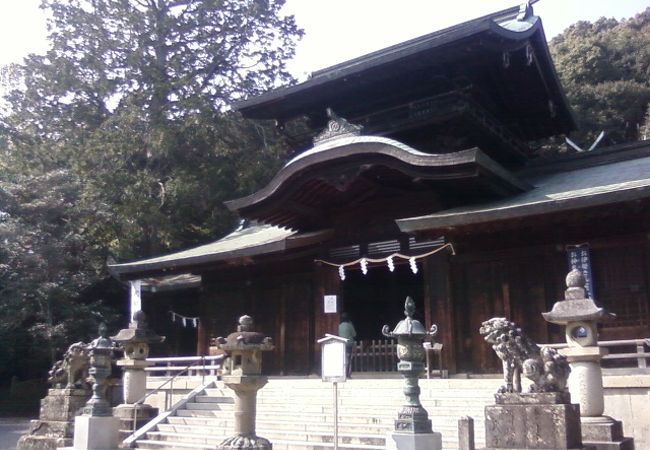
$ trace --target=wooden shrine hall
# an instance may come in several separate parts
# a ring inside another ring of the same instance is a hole
[[[123,281],[182,274],[201,275],[201,286],[194,305],[200,318],[197,352],[206,354],[210,338],[230,333],[240,314],[253,315],[260,331],[273,337],[276,347],[264,364],[270,374],[307,374],[319,371],[318,338],[336,332],[341,311],[350,314],[360,340],[380,339],[382,324],[393,325],[403,318],[404,297],[413,296],[424,325],[438,324],[445,366],[451,372],[496,372],[501,365],[477,332],[482,320],[504,315],[523,327],[537,342],[563,342],[563,329],[546,323],[540,315],[563,296],[565,275],[573,265],[585,271],[594,300],[618,316],[601,329],[601,339],[628,339],[650,336],[650,141],[540,159],[533,157],[532,145],[541,139],[571,132],[576,126],[549,54],[542,23],[529,6],[501,11],[315,72],[307,81],[240,102],[235,108],[250,120],[274,120],[287,141],[288,162],[265,187],[246,197],[227,202],[227,206],[243,220],[239,229],[212,243],[168,255],[111,266]]]

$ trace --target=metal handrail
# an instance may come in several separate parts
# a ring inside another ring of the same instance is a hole
[[[159,392],[163,387],[169,383],[171,383],[171,396],[165,396],[165,410],[169,409],[173,400],[173,383],[176,378],[188,372],[193,367],[199,365],[205,367],[205,356],[200,356],[199,360],[193,362],[187,366],[181,371],[177,373],[170,378],[166,380],[157,387],[143,396],[134,403],[135,407],[134,410],[132,434],[135,433],[137,427],[138,405],[142,405],[147,398],[152,395]],[[205,371],[202,371],[202,384],[205,384]],[[223,354],[221,356],[220,360],[223,360]],[[168,400],[170,403],[168,406]]]

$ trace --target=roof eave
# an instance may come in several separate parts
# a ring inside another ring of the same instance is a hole
[[[485,32],[493,32],[508,40],[525,40],[541,29],[541,21],[537,21],[529,30],[518,32],[507,30],[493,23],[497,20],[503,20],[515,18],[520,8],[516,6],[416,38],[327,68],[313,73],[311,78],[301,83],[291,86],[276,89],[254,97],[243,100],[234,104],[234,108],[242,113],[245,117],[253,119],[278,119],[276,106],[284,102],[289,98],[306,95],[309,91],[325,85],[339,82],[346,78],[357,74],[368,69],[380,67],[422,52],[428,51],[473,35]]]
[[[438,231],[442,232],[459,227],[474,226],[514,219],[524,219],[545,214],[565,212],[587,208],[607,205],[646,198],[650,195],[650,186],[646,186],[588,196],[584,196],[567,199],[555,199],[502,209],[493,209],[471,212],[450,212],[446,214],[443,212],[425,216],[395,220],[401,232],[408,233]]]

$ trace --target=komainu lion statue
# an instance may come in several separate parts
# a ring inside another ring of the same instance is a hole
[[[555,349],[548,347],[541,348],[527,336],[513,323],[504,318],[493,318],[482,323],[480,333],[493,349],[502,361],[505,384],[498,389],[499,393],[521,392],[521,373],[533,382],[528,392],[565,392],[570,368],[565,357],[559,354]]]
[[[64,355],[62,360],[57,361],[53,366],[49,372],[48,382],[54,387],[71,389],[74,388],[86,388],[89,366],[89,354],[88,345],[82,342],[78,342],[71,345]]]

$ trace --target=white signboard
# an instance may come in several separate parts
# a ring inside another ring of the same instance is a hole
[[[324,311],[326,314],[329,313],[336,313],[337,311],[337,296],[335,295],[325,295],[324,298]]]
[[[130,281],[130,303],[131,321],[133,320],[133,316],[135,312],[142,309],[141,296],[141,280]]]
[[[340,382],[344,382],[346,379],[346,347],[344,342],[331,340],[323,344],[322,349],[322,377],[323,381]]]

